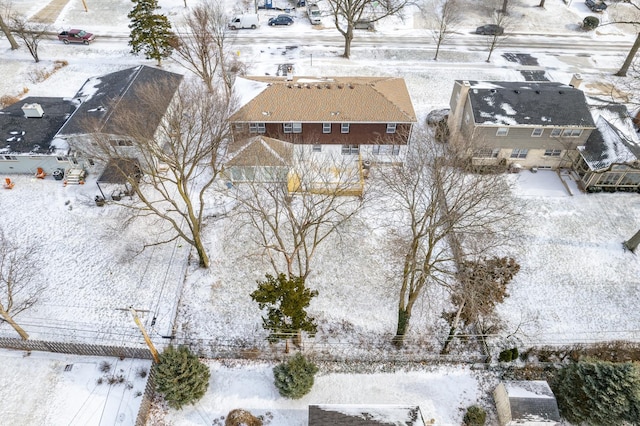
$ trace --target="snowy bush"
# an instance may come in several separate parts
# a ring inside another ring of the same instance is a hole
[[[518,349],[515,346],[514,348],[508,349],[501,351],[498,358],[500,362],[508,362],[517,360],[519,355]]]
[[[552,384],[561,414],[570,422],[576,424],[586,423],[595,425],[618,424],[635,424],[640,416],[640,372],[634,363],[629,362],[623,363],[615,363],[599,361],[573,363],[559,370]]]
[[[249,411],[241,409],[234,409],[228,413],[225,422],[225,426],[262,426],[263,422],[258,418],[252,415]]]
[[[308,361],[302,354],[298,353],[287,362],[277,365],[273,370],[275,385],[281,396],[293,399],[299,399],[308,393],[313,386],[315,373],[319,370],[313,362]]]
[[[591,31],[599,26],[599,20],[597,17],[593,16],[588,16],[584,18],[583,23],[583,29]]]
[[[156,387],[157,391],[164,397],[170,407],[177,409],[181,409],[183,405],[194,403],[203,397],[208,387],[210,375],[209,367],[199,361],[197,356],[190,351],[187,347],[180,347],[176,350],[173,346],[169,346],[160,356],[159,364],[154,365]]]
[[[475,405],[468,407],[463,419],[464,426],[484,426],[486,421],[486,412],[482,407]]]

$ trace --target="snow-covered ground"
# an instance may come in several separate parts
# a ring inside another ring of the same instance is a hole
[[[247,239],[238,234],[232,217],[210,222],[205,235],[213,266],[205,272],[188,263],[188,248],[178,243],[140,252],[141,244],[158,234],[157,223],[140,221],[124,226],[126,213],[115,205],[96,207],[92,200],[98,191],[92,174],[84,186],[64,186],[52,179],[38,180],[30,176],[15,176],[15,189],[0,192],[0,226],[10,236],[40,248],[39,278],[48,287],[37,306],[15,318],[33,338],[145,347],[127,307],[136,308],[158,348],[165,345],[175,320],[177,341],[189,341],[200,347],[229,344],[262,345],[264,335],[257,306],[247,296],[270,268],[259,258],[247,254]],[[518,338],[525,344],[556,344],[616,339],[639,340],[637,305],[640,263],[635,256],[622,250],[621,243],[637,232],[640,202],[637,194],[581,194],[570,181],[571,195],[554,172],[509,174],[517,183],[513,203],[526,203],[528,219],[513,254],[523,267],[509,288],[510,297],[498,309],[509,333],[519,328]],[[433,62],[433,47],[423,19],[414,10],[402,21],[393,18],[377,25],[377,34],[423,36],[425,44],[389,50],[357,43],[374,35],[358,31],[350,60],[340,58],[341,45],[286,47],[295,44],[295,34],[338,34],[326,16],[322,27],[312,27],[300,9],[291,28],[262,27],[255,31],[256,45],[238,45],[238,56],[249,65],[249,74],[275,74],[278,63],[293,63],[298,75],[398,75],[405,78],[421,123],[430,109],[447,107],[454,79],[523,80],[519,66],[500,55],[509,49],[498,49],[488,65],[483,47],[450,46]],[[463,368],[368,374],[320,373],[312,393],[297,402],[280,399],[271,382],[271,364],[255,362],[222,364],[210,361],[213,373],[208,395],[194,407],[166,414],[166,424],[210,424],[233,408],[246,408],[258,414],[273,413],[272,426],[304,425],[307,403],[342,403],[365,404],[403,403],[421,405],[425,419],[434,418],[437,424],[460,424],[462,409],[490,391],[475,373]],[[365,213],[348,244],[336,251],[331,241],[321,252],[308,284],[320,292],[309,310],[318,318],[322,332],[308,349],[329,348],[340,356],[353,356],[356,347],[379,347],[394,332],[397,289],[393,288],[387,254],[391,243],[388,236],[374,231],[377,219]],[[151,62],[129,54],[126,42],[107,38],[107,34],[127,34],[129,0],[87,1],[89,12],[85,12],[81,0],[70,0],[51,30],[79,27],[99,34],[92,46],[66,46],[54,40],[40,44],[41,63],[35,64],[24,48],[11,52],[5,39],[0,39],[0,95],[72,96],[87,78]],[[18,405],[30,403],[34,421],[14,424],[131,424],[131,416],[118,421],[118,411],[102,408],[112,416],[74,423],[67,414],[48,409],[29,384],[51,381],[61,383],[65,375],[46,365],[79,364],[44,354],[22,358],[22,352],[3,352],[0,375],[14,382],[11,406],[0,393],[1,413],[23,413]],[[582,1],[547,0],[544,10],[522,0],[510,0],[513,38],[535,41],[551,34],[632,44],[634,29],[610,25],[588,34],[577,30],[578,23],[590,13]],[[622,54],[559,54],[528,48],[517,51],[534,55],[551,79],[567,83],[575,71],[584,74],[583,89],[589,94],[604,96],[601,83],[612,79],[600,73],[617,69],[624,59]],[[447,302],[446,293],[434,291],[420,303],[413,317],[411,336],[417,348],[427,348],[443,340],[440,315]],[[455,39],[475,41],[474,27],[490,22],[485,2],[471,1]],[[185,11],[183,0],[160,0],[160,4],[174,22],[180,22]],[[11,0],[11,9],[32,15],[43,5],[29,0]],[[52,69],[54,60],[66,60],[69,64],[42,81],[37,80],[38,71]],[[291,34],[290,41],[264,44],[269,34]],[[0,336],[17,337],[7,323],[0,325]],[[185,73],[176,63],[165,61],[163,69]],[[612,6],[600,19],[612,20],[618,12]],[[274,12],[261,12],[261,23]],[[163,413],[156,413],[155,422],[163,423]],[[44,365],[26,364],[42,357]],[[85,386],[84,376],[73,385]]]

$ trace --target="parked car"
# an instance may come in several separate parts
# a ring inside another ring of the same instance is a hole
[[[228,28],[232,30],[249,28],[251,29],[255,29],[259,27],[259,19],[257,14],[245,14],[243,15],[239,15],[232,18],[232,19],[228,24]]]
[[[586,5],[591,11],[596,12],[602,12],[607,9],[607,5],[604,2],[595,0],[585,0]]]
[[[282,14],[275,17],[269,19],[268,24],[269,26],[282,25],[292,25],[294,21],[292,17],[288,15],[284,14]]]
[[[489,25],[484,25],[477,28],[475,32],[476,34],[487,35],[502,35],[504,32],[504,28],[498,25],[494,24],[487,24]]]
[[[78,29],[72,29],[68,31],[63,31],[58,34],[58,39],[62,41],[66,44],[73,43],[81,43],[87,45],[92,42],[95,38],[94,34]]]

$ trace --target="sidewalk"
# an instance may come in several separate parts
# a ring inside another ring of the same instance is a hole
[[[57,19],[60,14],[64,8],[70,0],[51,0],[48,4],[34,15],[30,20],[37,23],[48,24],[53,24]]]

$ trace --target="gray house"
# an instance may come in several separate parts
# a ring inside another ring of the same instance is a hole
[[[71,155],[71,150],[67,142],[54,137],[76,108],[76,103],[68,99],[49,97],[28,97],[0,111],[0,133],[2,140],[0,147],[0,173],[7,174],[36,174],[39,168],[48,174],[52,174],[58,168],[66,169],[78,161]]]
[[[555,426],[560,424],[560,417],[555,396],[546,381],[504,381],[497,386],[493,393],[500,426]]]
[[[584,93],[578,89],[581,79],[576,74],[569,85],[553,82],[456,81],[450,102],[451,111],[448,120],[452,143],[457,144],[467,152],[476,166],[514,166],[518,168],[535,168],[556,169],[562,167],[569,167],[577,156],[577,147],[584,145],[591,133],[596,127],[588,108]]]
[[[607,118],[602,115],[596,121],[597,128],[590,136],[584,146],[578,147],[579,157],[574,165],[574,171],[579,177],[579,183],[583,189],[589,192],[640,191],[640,142],[637,135],[633,129],[633,125],[625,107],[620,105],[600,110],[606,114]]]

